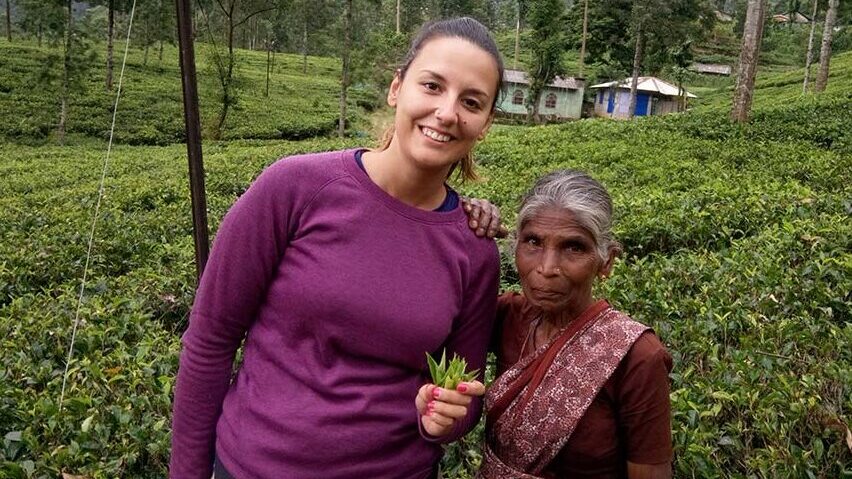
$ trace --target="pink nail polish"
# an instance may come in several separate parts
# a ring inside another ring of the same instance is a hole
[[[432,394],[434,398],[439,398],[441,393],[441,392],[440,388],[437,388],[437,387],[433,389]]]
[[[465,384],[459,384],[457,388],[458,391],[463,393],[467,392],[468,388],[469,387]]]

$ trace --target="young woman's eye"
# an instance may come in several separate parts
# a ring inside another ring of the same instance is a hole
[[[431,91],[436,91],[440,88],[437,82],[428,81],[423,83],[424,88]]]
[[[466,107],[472,110],[477,110],[481,109],[481,104],[478,100],[472,99],[467,99],[463,100],[463,102]]]

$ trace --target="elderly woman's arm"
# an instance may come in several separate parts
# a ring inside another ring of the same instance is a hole
[[[628,466],[627,470],[629,479],[671,479],[671,463],[667,462],[663,464],[638,464],[628,461]]]
[[[669,479],[671,475],[671,460],[672,456],[670,392],[668,374],[672,367],[671,357],[654,333],[646,332],[636,341],[628,354],[619,395],[619,420],[625,432],[628,464],[628,479]]]

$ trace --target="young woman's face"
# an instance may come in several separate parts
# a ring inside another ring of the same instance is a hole
[[[424,169],[446,169],[466,155],[486,132],[492,120],[492,106],[497,93],[498,75],[497,65],[491,54],[461,38],[443,37],[428,41],[410,65],[403,78],[396,76],[392,83],[388,96],[389,105],[396,108],[395,121],[395,141],[403,157]]]

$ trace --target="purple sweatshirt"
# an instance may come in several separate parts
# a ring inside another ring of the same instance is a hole
[[[405,204],[386,194],[357,166],[351,150],[286,158],[271,165],[233,206],[222,222],[196,297],[183,343],[175,394],[170,477],[210,479],[214,449],[223,465],[237,478],[290,478],[427,477],[441,454],[440,442],[450,442],[469,430],[479,418],[481,402],[475,401],[467,416],[449,436],[436,440],[421,433],[414,399],[420,386],[430,381],[424,354],[446,348],[465,357],[472,369],[484,370],[486,348],[495,315],[499,262],[494,241],[476,238],[466,225],[466,214],[459,208],[449,212],[424,211]],[[232,366],[236,351],[245,337],[243,361],[232,381]]]

